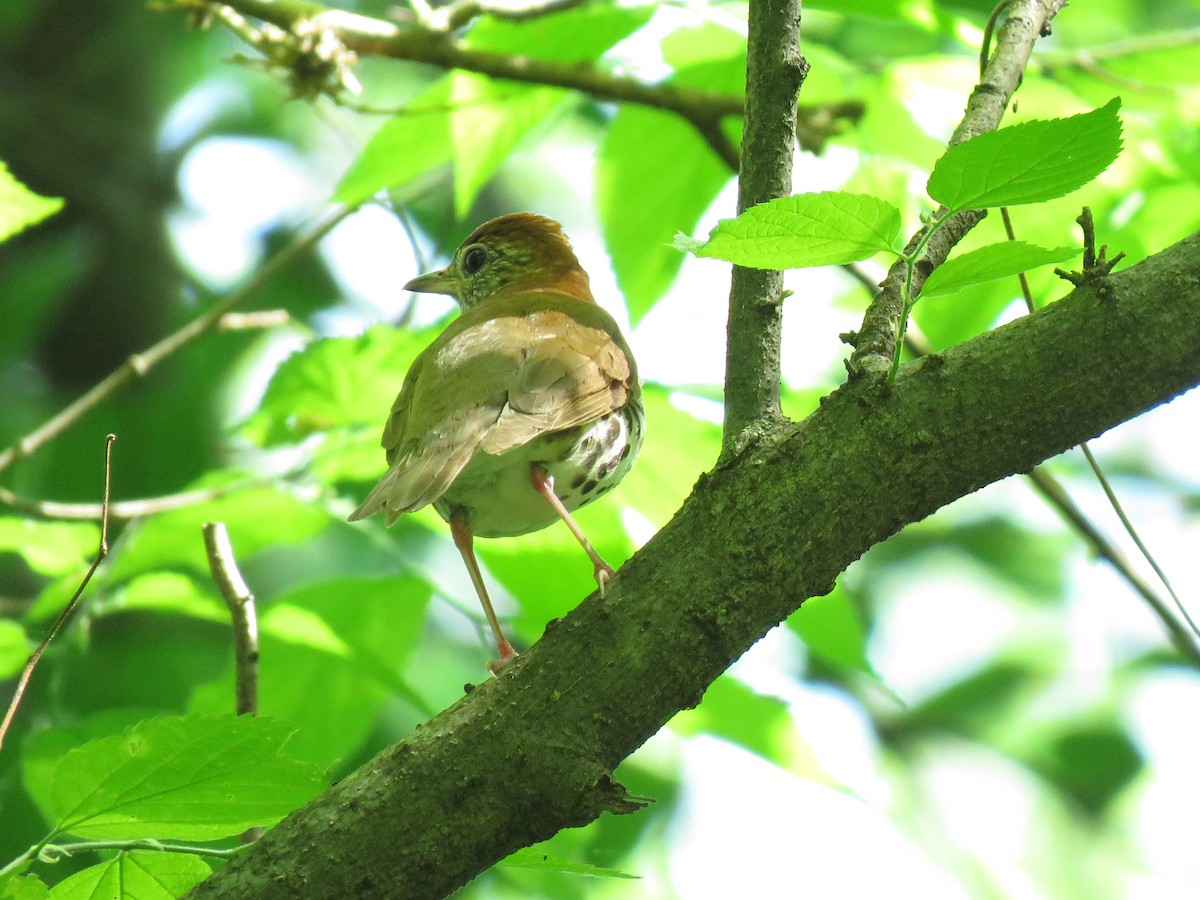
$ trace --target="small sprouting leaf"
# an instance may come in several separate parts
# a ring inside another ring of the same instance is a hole
[[[172,900],[182,896],[211,873],[209,866],[197,856],[190,854],[146,850],[124,853],[74,874],[55,886],[49,893],[50,900],[97,900],[116,897],[140,900]]]
[[[937,162],[926,186],[929,196],[953,211],[1036,203],[1067,195],[1096,177],[1114,161],[1121,148],[1120,98],[1114,98],[1105,106],[1084,114],[1059,119],[1027,121],[975,137],[948,150]]]
[[[250,827],[272,823],[318,793],[325,783],[317,767],[280,752],[293,729],[285,723],[263,718],[223,716],[172,716],[146,720],[121,733],[90,741],[63,755],[51,780],[47,812],[55,834],[67,833],[86,838],[118,840],[153,837],[161,839],[214,840],[238,833]]]
[[[1080,247],[1045,248],[1019,241],[1007,241],[982,247],[952,258],[931,273],[920,292],[922,297],[952,294],[969,286],[1015,275],[1043,265],[1069,260],[1080,253]]]
[[[62,198],[49,198],[36,194],[11,175],[4,163],[0,162],[0,242],[26,228],[36,224],[58,211],[63,205]]]
[[[738,265],[763,269],[788,269],[840,264],[866,259],[881,251],[894,251],[901,222],[900,211],[885,201],[870,196],[841,192],[823,192],[793,195],[755,206],[733,219],[722,220],[704,243],[677,236],[674,246],[700,257],[722,259]]]

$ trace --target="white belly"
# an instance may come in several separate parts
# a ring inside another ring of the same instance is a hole
[[[554,510],[533,487],[530,469],[535,463],[545,468],[554,480],[554,490],[569,511],[576,509],[607,493],[622,479],[635,460],[642,441],[642,422],[639,409],[635,414],[612,413],[590,425],[549,434],[499,456],[478,451],[443,495],[432,505],[447,521],[453,512],[460,512],[476,537],[515,536],[544,528],[558,519]]]

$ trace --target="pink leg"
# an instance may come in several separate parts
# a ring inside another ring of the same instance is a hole
[[[503,633],[487,592],[473,549],[473,537],[470,527],[461,516],[453,514],[449,521],[454,541],[465,563],[483,608],[484,612],[497,644],[499,659],[489,662],[488,669],[495,675],[510,662],[516,658],[517,654]]]
[[[594,567],[594,577],[598,585],[601,596],[605,595],[606,585],[615,573],[614,569],[605,562],[594,549],[580,528],[554,491],[554,480],[543,466],[535,464],[531,466],[531,481],[535,489],[554,509],[560,518],[564,521],[593,563]]]

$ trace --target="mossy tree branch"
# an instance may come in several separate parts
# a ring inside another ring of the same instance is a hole
[[[507,669],[293,815],[193,892],[193,897],[442,897],[508,853],[610,811],[628,811],[636,806],[613,780],[613,769],[678,711],[696,705],[708,685],[761,636],[810,597],[828,591],[838,574],[869,547],[959,497],[1032,466],[1200,384],[1200,240],[1199,234],[1038,312],[905,367],[885,394],[862,382],[843,386],[802,423],[784,425],[703,479],[677,516],[618,573],[605,598],[591,596]]]

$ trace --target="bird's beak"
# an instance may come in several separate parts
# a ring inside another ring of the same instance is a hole
[[[451,266],[447,268],[420,275],[406,283],[403,289],[414,292],[445,294],[457,297],[459,290],[459,282]]]

